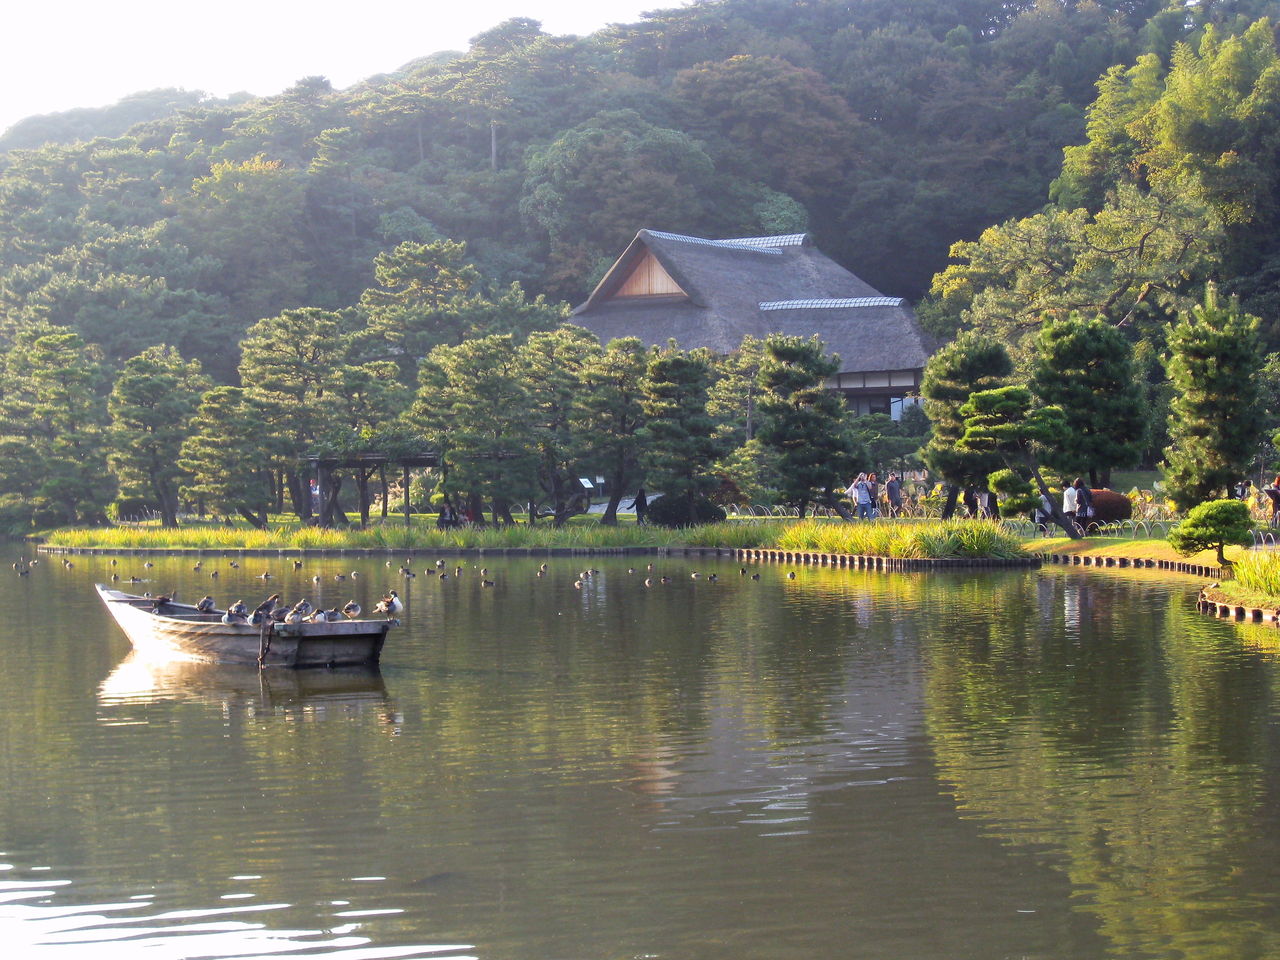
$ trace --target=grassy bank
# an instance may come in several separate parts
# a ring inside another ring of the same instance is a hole
[[[440,531],[432,527],[375,526],[367,530],[325,530],[295,524],[277,524],[265,531],[194,525],[170,529],[136,526],[54,531],[45,540],[50,545],[70,548],[231,550],[246,549],[315,550],[370,549],[396,552],[431,549],[565,548],[594,549],[689,546],[775,549],[927,559],[958,558],[1011,558],[1025,556],[1020,539],[993,523],[973,520],[848,523],[823,520],[779,521],[725,523],[673,530],[649,526],[623,525],[608,528],[597,523],[571,524],[559,529],[546,525],[485,526]]]
[[[1023,541],[1029,552],[1102,557],[1120,557],[1185,562],[1217,567],[1216,551],[1206,550],[1189,557],[1180,555],[1163,538],[1140,538],[1097,537],[1074,540],[1064,537],[1040,537]],[[1237,547],[1228,547],[1225,552],[1228,560],[1234,561],[1250,551]]]

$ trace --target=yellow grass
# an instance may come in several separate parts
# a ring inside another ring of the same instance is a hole
[[[1033,553],[1052,553],[1056,554],[1162,560],[1191,563],[1210,566],[1217,566],[1216,552],[1212,550],[1202,551],[1192,556],[1183,556],[1174,551],[1165,540],[1154,538],[1086,538],[1079,540],[1072,540],[1066,537],[1032,538],[1025,541],[1026,548]],[[1245,552],[1241,547],[1229,546],[1225,552],[1227,559],[1233,562]]]

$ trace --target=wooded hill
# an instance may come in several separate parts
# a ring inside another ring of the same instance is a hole
[[[884,292],[916,299],[925,294],[955,241],[974,240],[989,226],[1039,212],[1062,169],[1064,147],[1086,142],[1086,115],[1105,70],[1150,55],[1157,84],[1180,41],[1198,43],[1208,22],[1229,36],[1280,5],[1256,0],[1167,5],[1165,0],[916,0],[710,0],[579,38],[548,36],[533,20],[513,19],[473,38],[469,51],[433,54],[339,92],[321,77],[304,78],[279,97],[214,101],[172,90],[141,94],[113,108],[28,119],[0,140],[0,347],[40,320],[77,331],[116,366],[148,345],[170,343],[221,383],[236,381],[236,345],[252,323],[291,307],[353,308],[374,281],[373,258],[404,241],[463,240],[490,297],[518,281],[529,295],[578,302],[641,226],[713,237],[813,231],[822,249]],[[971,303],[951,289],[934,323],[953,329]],[[1068,193],[1098,204],[1110,183],[1075,179]]]

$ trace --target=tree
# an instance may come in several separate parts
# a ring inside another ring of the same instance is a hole
[[[1169,532],[1167,540],[1180,555],[1190,556],[1207,549],[1215,549],[1218,565],[1227,568],[1233,566],[1224,555],[1225,545],[1251,546],[1254,542],[1252,531],[1253,523],[1246,502],[1234,499],[1222,499],[1202,503],[1192,508],[1181,522]]]
[[[1080,539],[1080,532],[1076,525],[1062,513],[1040,471],[1039,458],[1041,451],[1055,443],[1065,428],[1065,421],[1059,408],[1048,406],[1036,407],[1030,390],[1021,386],[1007,386],[973,393],[960,411],[964,421],[964,432],[957,444],[960,452],[994,454],[1002,460],[1006,469],[993,472],[988,479],[991,488],[1006,494],[1008,511],[1019,512],[1030,510],[1037,504],[1027,479],[1033,480],[1041,498],[1048,501],[1053,519],[1072,539]]]
[[[360,303],[368,318],[370,332],[386,340],[400,365],[407,383],[412,381],[419,361],[438,345],[455,346],[465,341],[493,335],[512,334],[521,339],[535,330],[552,328],[567,316],[566,306],[549,302],[541,295],[529,300],[518,282],[501,289],[487,283],[477,267],[466,257],[466,245],[445,239],[429,243],[403,242],[390,252],[379,254],[373,262],[377,285],[364,291]]]
[[[856,443],[845,420],[845,407],[841,397],[825,388],[825,383],[839,368],[839,358],[827,356],[820,340],[816,336],[807,340],[775,334],[765,340],[766,355],[759,374],[761,424],[758,435],[761,443],[778,453],[777,468],[781,483],[779,493],[783,502],[797,506],[802,518],[810,501],[838,510],[845,519],[852,519],[836,493],[865,461],[865,452]]]
[[[651,355],[647,369],[642,406],[647,423],[641,431],[643,446],[641,458],[646,480],[666,497],[683,502],[683,516],[690,519],[697,515],[697,506],[719,483],[710,468],[721,451],[721,445],[714,437],[714,422],[706,411],[707,392],[711,378],[710,361],[703,351],[682,351],[672,345]]]
[[[589,438],[581,428],[583,391],[586,372],[602,351],[597,337],[583,328],[567,324],[551,331],[533,333],[517,353],[527,387],[526,426],[530,440],[537,447],[539,459],[538,481],[551,506],[554,526],[562,526],[571,515],[583,511],[584,490],[578,478],[580,464],[588,448]]]
[[[578,425],[588,445],[585,461],[591,464],[605,476],[610,495],[600,522],[605,525],[616,525],[618,507],[625,492],[631,488],[640,475],[641,429],[644,423],[643,384],[647,369],[647,349],[641,339],[630,337],[611,341],[589,358],[580,387],[580,405]]]
[[[468,498],[477,509],[484,498],[500,501],[534,501],[537,491],[538,452],[528,427],[529,390],[514,339],[509,335],[495,335],[452,346],[436,347],[421,364],[417,397],[407,417],[441,453],[442,485],[447,494]]]
[[[189,477],[182,489],[185,496],[201,499],[212,509],[240,515],[258,529],[266,529],[271,489],[271,474],[265,458],[257,454],[268,431],[266,415],[244,388],[219,385],[204,394],[189,426],[189,434],[180,449],[176,464]]]
[[[175,348],[158,344],[127,360],[115,383],[108,401],[110,450],[108,461],[117,476],[122,492],[141,487],[148,492],[160,511],[162,525],[169,527],[177,526],[179,485],[184,473],[178,462],[180,450],[201,394],[209,386],[198,361],[185,361]]]
[[[985,482],[988,475],[1000,466],[999,458],[988,452],[961,450],[958,445],[964,433],[964,419],[961,409],[973,393],[1003,385],[1012,372],[1012,363],[1003,344],[973,333],[967,333],[940,349],[926,363],[922,377],[921,390],[925,413],[933,425],[933,431],[922,450],[924,462],[933,475],[948,484],[948,496],[942,515],[948,519],[954,511],[959,490],[966,485]]]
[[[0,464],[0,477],[6,491],[21,493],[40,523],[47,526],[105,520],[104,508],[116,492],[107,472],[103,436],[106,414],[102,388],[103,376],[101,356],[78,335],[39,324],[25,329],[4,357],[0,373],[0,435],[5,450],[13,456]]]
[[[1259,400],[1258,376],[1262,361],[1257,318],[1242,313],[1235,297],[1221,305],[1216,285],[1208,284],[1202,304],[1183,314],[1169,336],[1168,376],[1175,389],[1169,416],[1170,446],[1165,450],[1166,474],[1172,500],[1183,511],[1225,492],[1229,497],[1232,485],[1248,472],[1261,433],[1264,413]]]
[[[330,439],[337,423],[339,387],[350,347],[342,315],[313,308],[302,308],[263,319],[252,327],[242,342],[241,378],[251,399],[267,421],[267,432],[262,441],[244,452],[274,466],[285,479],[296,513],[303,518],[311,517],[311,496],[303,481],[302,459],[320,442]]]
[[[1027,334],[1035,332],[1045,317],[1064,317],[1074,312],[1101,317],[1113,325],[1139,325],[1144,322],[1163,322],[1167,314],[1187,304],[1187,288],[1220,265],[1221,219],[1205,202],[1193,177],[1178,183],[1163,184],[1146,192],[1124,183],[1096,215],[1082,209],[1068,211],[1055,209],[986,229],[977,241],[960,241],[951,247],[952,258],[959,260],[934,278],[932,292],[941,299],[936,311],[951,318],[951,324],[980,330],[1017,347]]]
[[[1146,431],[1146,407],[1134,363],[1132,346],[1120,331],[1098,319],[1086,321],[1074,314],[1062,320],[1045,319],[1037,339],[1037,351],[1030,386],[1041,403],[1062,409],[1067,428],[1045,457],[1046,463],[1064,472],[1089,471],[1091,486],[1108,486],[1111,467],[1135,465],[1142,453]]]

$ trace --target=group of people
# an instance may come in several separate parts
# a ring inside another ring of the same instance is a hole
[[[1061,510],[1067,519],[1083,528],[1094,518],[1093,494],[1088,484],[1082,478],[1078,477],[1063,487]],[[1034,518],[1037,524],[1047,527],[1052,521],[1052,507],[1047,494],[1042,493],[1040,506]]]
[[[879,515],[881,485],[875,472],[862,473],[846,488],[845,493],[854,505],[857,519],[876,519]],[[901,515],[903,504],[903,486],[901,477],[896,473],[890,473],[883,486],[890,518]]]

